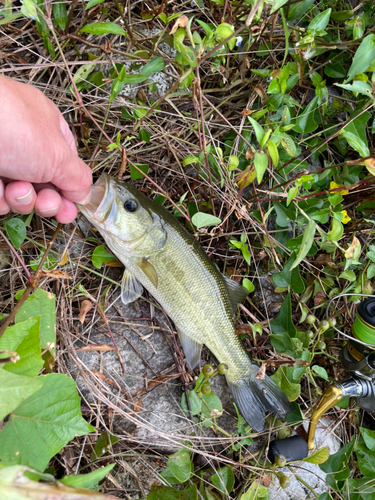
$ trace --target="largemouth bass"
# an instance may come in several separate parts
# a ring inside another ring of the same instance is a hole
[[[247,294],[247,290],[220,273],[194,237],[168,211],[145,196],[132,185],[112,178],[104,173],[92,188],[92,199],[89,205],[79,207],[81,211],[103,236],[108,246],[126,268],[122,281],[121,298],[126,305],[141,296],[144,287],[149,291],[173,321],[178,333],[188,365],[193,368],[199,363],[202,345],[206,345],[220,362],[228,366],[226,379],[240,413],[254,430],[258,432],[264,428],[265,412],[271,411],[283,418],[290,408],[290,403],[281,389],[267,376],[262,380],[255,378],[259,367],[251,361],[235,332],[233,317],[236,305],[242,301]]]

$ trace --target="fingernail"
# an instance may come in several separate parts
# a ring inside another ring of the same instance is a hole
[[[60,207],[60,205],[47,209],[44,210],[38,209],[38,213],[49,213],[54,212],[56,213]]]
[[[85,205],[89,203],[91,199],[91,194],[92,196],[91,189],[90,191],[85,198],[82,201],[76,202],[81,205]]]
[[[33,188],[31,188],[28,193],[23,196],[16,198],[16,201],[21,205],[27,205],[31,203],[33,199]]]

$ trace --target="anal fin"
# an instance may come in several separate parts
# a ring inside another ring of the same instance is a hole
[[[126,269],[123,276],[121,286],[121,297],[122,301],[125,305],[130,303],[136,300],[142,295],[143,289],[142,285],[128,269]]]
[[[198,365],[201,355],[202,344],[200,344],[192,339],[187,335],[182,332],[178,329],[177,329],[179,336],[180,341],[182,345],[185,356],[190,369],[194,369]]]

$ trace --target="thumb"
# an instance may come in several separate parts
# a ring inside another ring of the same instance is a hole
[[[75,203],[84,204],[89,203],[91,196],[92,173],[90,168],[78,157],[73,136],[66,121],[60,113],[59,120],[63,137],[61,138],[60,149],[61,154],[56,156],[59,158],[54,170],[54,175],[51,182],[61,190],[61,194],[67,199]]]

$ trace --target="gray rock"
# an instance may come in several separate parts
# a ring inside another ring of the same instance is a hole
[[[301,462],[290,471],[288,467],[280,469],[290,480],[290,486],[285,490],[280,487],[278,479],[274,476],[272,482],[269,487],[269,500],[299,500],[313,497],[311,490],[298,480],[297,475],[313,489],[317,495],[327,492],[329,488],[326,482],[326,474],[320,469],[319,465],[303,462]],[[327,418],[321,418],[316,429],[315,444],[315,450],[328,445],[330,449],[330,454],[336,453],[341,447],[341,443],[335,428],[337,423]],[[303,426],[308,430],[308,422]]]

